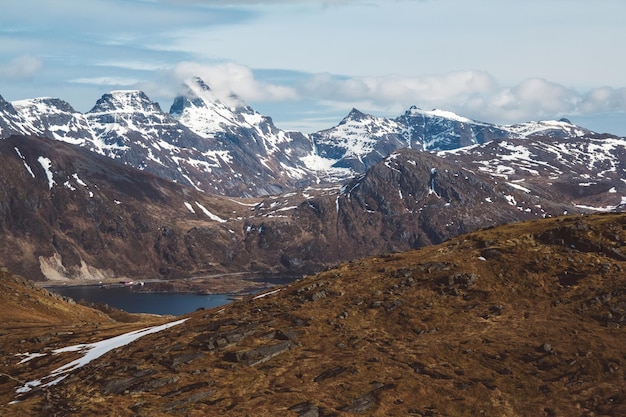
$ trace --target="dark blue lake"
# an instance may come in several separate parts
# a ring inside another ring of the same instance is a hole
[[[45,288],[51,291],[69,297],[77,301],[82,300],[94,303],[104,303],[116,308],[132,313],[148,313],[166,315],[180,315],[195,311],[199,308],[209,308],[227,304],[232,301],[229,295],[219,294],[205,295],[169,293],[140,293],[132,292],[130,287],[121,287],[101,288],[97,286],[55,286]]]

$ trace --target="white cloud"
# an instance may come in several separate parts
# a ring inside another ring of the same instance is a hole
[[[122,86],[126,87],[135,86],[139,85],[142,81],[138,79],[130,78],[119,77],[109,76],[104,76],[102,77],[97,77],[77,78],[69,80],[69,82],[79,84],[86,84],[102,86]]]
[[[344,101],[365,100],[382,105],[403,102],[428,102],[432,103],[445,102],[456,102],[460,99],[490,92],[496,88],[496,83],[492,76],[485,72],[475,71],[462,71],[437,76],[413,77],[392,76],[378,77],[366,77],[338,78],[328,74],[315,74],[301,86],[310,95],[327,99]]]
[[[141,61],[139,60],[128,60],[124,61],[120,60],[118,61],[104,61],[96,63],[95,65],[101,67],[107,67],[140,71],[154,71],[166,68],[169,66],[163,63]]]
[[[226,63],[211,65],[204,65],[192,62],[182,62],[169,71],[169,77],[178,84],[177,89],[185,82],[194,77],[199,77],[209,86],[217,97],[226,98],[234,94],[240,97],[245,101],[286,101],[298,99],[298,95],[293,87],[260,81],[256,79],[251,69],[245,66],[232,63]]]
[[[26,55],[15,58],[4,65],[0,65],[0,79],[10,81],[31,81],[34,77],[43,67],[42,62],[39,58],[27,55]]]
[[[361,104],[363,111],[389,110],[408,107],[414,105],[424,108],[440,108],[454,111],[463,115],[491,122],[508,123],[532,120],[557,118],[566,115],[578,115],[620,111],[626,111],[626,88],[616,88],[605,87],[593,89],[583,93],[556,83],[539,78],[528,78],[513,86],[502,86],[488,73],[480,71],[465,71],[422,77],[339,77],[328,74],[314,74],[300,86],[303,96],[312,96],[333,106],[349,108]]]

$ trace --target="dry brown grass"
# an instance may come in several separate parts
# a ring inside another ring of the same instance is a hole
[[[287,286],[278,293],[262,298],[249,297],[224,308],[194,313],[185,324],[143,339],[106,356],[67,378],[59,387],[38,392],[12,409],[36,415],[94,415],[106,410],[107,415],[179,415],[294,416],[298,415],[447,416],[581,416],[626,415],[625,373],[626,353],[622,323],[626,322],[626,214],[563,218],[515,224],[483,230],[420,250],[350,262]],[[256,364],[233,360],[247,351],[291,341],[291,348]]]

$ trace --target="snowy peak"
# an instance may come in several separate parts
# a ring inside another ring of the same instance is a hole
[[[213,137],[218,133],[225,133],[242,126],[261,130],[258,124],[267,119],[257,113],[236,97],[218,98],[206,83],[196,76],[184,85],[182,94],[176,97],[170,109],[170,114],[197,134],[207,137]]]
[[[319,155],[323,158],[333,161],[333,168],[347,168],[356,173],[362,173],[390,152],[404,146],[400,137],[401,128],[396,121],[389,119],[376,117],[359,111],[353,108],[347,116],[335,127],[311,135]]]
[[[12,103],[14,107],[23,113],[22,109],[26,107],[30,107],[32,108],[37,107],[43,111],[53,111],[59,113],[65,112],[66,113],[78,113],[71,105],[71,104],[59,98],[49,97],[40,97],[38,98],[28,99],[15,101]]]
[[[495,125],[476,121],[458,115],[452,112],[438,109],[426,111],[413,106],[396,120],[405,127],[404,135],[406,142],[410,144],[410,148],[422,149],[427,151],[452,149],[484,143],[491,140],[509,137],[511,133]]]
[[[0,138],[8,137],[13,134],[27,134],[33,131],[28,129],[28,126],[24,126],[24,121],[11,103],[6,101],[1,95],[0,98]]]
[[[373,117],[362,112],[355,108],[352,108],[352,109],[348,115],[339,123],[340,125],[348,123],[352,121],[361,121],[369,118],[370,119]]]
[[[99,99],[94,107],[88,113],[88,114],[122,112],[129,113],[142,112],[140,111],[162,113],[161,109],[158,103],[151,101],[146,94],[141,91],[135,90],[120,90],[105,94]]]
[[[480,123],[468,118],[460,116],[453,112],[439,109],[435,109],[428,111],[423,110],[416,106],[411,106],[405,113],[405,117],[412,117],[421,116],[425,118],[436,119],[442,119],[448,121],[463,123],[468,123],[475,124]]]
[[[522,137],[545,136],[556,138],[576,137],[580,137],[591,134],[594,132],[571,123],[568,119],[563,118],[557,121],[552,120],[546,121],[528,122],[504,126],[504,128]]]
[[[14,107],[31,128],[31,132],[40,135],[74,144],[85,146],[93,150],[95,137],[87,119],[83,114],[78,112],[67,102],[58,98],[44,97],[17,101],[13,102]]]

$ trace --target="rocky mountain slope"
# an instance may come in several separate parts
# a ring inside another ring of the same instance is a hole
[[[182,271],[187,275],[195,270],[191,253],[181,260],[178,246],[179,230],[192,230],[196,224],[204,225],[207,233],[211,225],[224,223],[220,216],[238,216],[250,209],[226,198],[211,196],[120,164],[111,159],[72,145],[44,138],[13,136],[0,142],[0,228],[3,237],[0,241],[0,263],[33,279],[76,279],[101,280],[109,278],[136,277],[175,276]],[[201,268],[208,269],[208,263],[199,263]],[[228,230],[220,230],[223,235],[230,236]]]
[[[0,243],[0,262],[16,272],[38,280],[83,280],[176,278],[230,272],[297,275],[314,272],[340,262],[365,256],[411,249],[437,243],[478,228],[515,221],[593,211],[624,211],[626,186],[623,180],[625,143],[611,139],[588,139],[586,147],[575,146],[576,151],[561,152],[573,142],[559,143],[552,139],[528,141],[531,147],[504,141],[439,155],[408,149],[396,151],[362,175],[340,187],[312,187],[262,199],[237,199],[207,194],[132,168],[81,147],[37,137],[15,136],[0,141],[0,228],[4,236]],[[584,157],[593,147],[595,160]]]
[[[371,116],[354,109],[335,127],[312,134],[311,136],[316,145],[316,150],[322,157],[330,159],[335,167],[350,168],[351,172],[362,173],[392,151],[403,148],[432,151],[452,150],[485,143],[495,140],[520,139],[539,137],[576,140],[582,137],[593,135],[592,131],[574,125],[567,120],[531,122],[512,125],[499,125],[472,120],[447,111],[435,109],[431,111],[426,111],[413,106],[402,115],[394,119],[390,119]]]
[[[364,172],[394,150],[408,148],[426,151],[450,150],[496,140],[530,138],[539,136],[576,140],[593,133],[566,120],[537,122],[505,126],[471,120],[444,110],[425,111],[413,106],[399,117],[392,119],[371,116],[354,109],[335,127],[309,135],[296,132],[287,132],[277,128],[269,117],[261,115],[236,97],[217,98],[209,87],[198,77],[187,82],[167,113],[140,91],[116,91],[103,95],[89,112],[82,114],[74,110],[69,103],[53,98],[37,98],[9,103],[0,98],[0,138],[16,134],[43,136],[72,143],[167,179],[211,193],[246,197],[278,194],[301,187],[323,183],[340,183]]]
[[[32,387],[27,381],[41,380],[78,354],[47,355],[45,344],[26,341],[18,345],[2,344],[3,375],[0,387],[3,411],[15,415],[178,415],[333,416],[364,415],[455,416],[478,415],[521,416],[609,416],[625,414],[623,325],[626,315],[626,218],[623,213],[587,216],[563,217],[483,229],[421,250],[354,261],[218,309],[191,313],[187,320],[119,348],[68,373],[64,379],[46,387]],[[32,330],[33,336],[50,331],[46,328]]]

